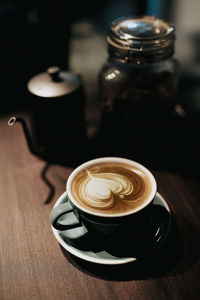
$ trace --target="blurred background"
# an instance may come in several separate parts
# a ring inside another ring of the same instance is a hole
[[[0,5],[0,34],[1,38],[0,51],[0,84],[1,88],[0,103],[0,116],[11,115],[15,112],[26,110],[30,106],[27,93],[27,83],[33,75],[46,71],[49,66],[58,66],[64,70],[70,70],[82,76],[86,97],[86,106],[85,117],[88,125],[87,132],[88,136],[92,136],[95,126],[100,114],[100,105],[98,101],[98,73],[107,56],[107,47],[105,39],[108,27],[111,21],[120,16],[129,15],[139,16],[144,14],[156,16],[174,24],[176,28],[176,50],[175,57],[180,61],[180,77],[178,89],[176,112],[176,121],[170,121],[169,132],[174,131],[173,143],[169,141],[157,151],[155,156],[162,152],[162,159],[155,160],[146,158],[142,161],[154,167],[160,166],[169,167],[169,161],[175,167],[178,158],[177,170],[188,169],[197,173],[200,166],[199,159],[200,102],[200,20],[199,16],[200,6],[200,0],[105,0],[97,1],[87,0],[78,2],[61,0],[53,1],[43,0],[39,1],[1,0]],[[173,144],[177,136],[179,146]],[[118,153],[129,157],[131,153]]]

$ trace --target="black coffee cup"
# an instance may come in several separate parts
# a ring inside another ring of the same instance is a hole
[[[150,171],[139,163],[128,159],[116,157],[104,157],[91,160],[77,167],[69,176],[66,186],[68,201],[53,208],[50,215],[50,220],[53,227],[64,232],[69,242],[73,244],[73,242],[77,243],[78,240],[84,240],[84,236],[89,232],[95,237],[100,239],[107,244],[119,244],[127,246],[130,241],[134,239],[136,243],[144,243],[149,238],[151,222],[148,212],[157,190],[157,185],[154,177]],[[150,192],[141,204],[136,207],[125,212],[117,213],[105,213],[105,211],[93,211],[92,209],[84,207],[75,197],[72,191],[72,185],[74,181],[81,172],[94,165],[103,164],[103,163],[124,164],[134,167],[145,174],[148,178],[148,183],[150,186]],[[71,238],[70,237],[70,230],[76,228],[81,228],[79,227],[85,228],[81,231],[76,231],[79,233]]]

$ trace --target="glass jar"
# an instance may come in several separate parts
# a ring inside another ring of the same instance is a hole
[[[140,18],[126,17],[119,18],[113,21],[109,28],[107,39],[109,56],[102,68],[99,74],[99,88],[102,107],[101,123],[100,127],[102,133],[111,136],[115,133],[119,139],[131,134],[136,131],[141,130],[144,132],[150,125],[155,124],[158,120],[162,120],[168,117],[173,112],[176,103],[175,98],[176,94],[178,74],[177,69],[177,62],[174,57],[175,28],[164,21],[151,16],[145,16]]]

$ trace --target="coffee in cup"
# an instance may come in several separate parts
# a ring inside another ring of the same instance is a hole
[[[148,174],[142,168],[137,165],[134,165],[127,162],[111,160],[101,160],[83,168],[74,176],[72,181],[70,184],[70,190],[74,199],[81,206],[92,213],[99,213],[105,215],[119,215],[129,213],[138,209],[145,204],[146,201],[149,197],[152,191],[152,184]]]

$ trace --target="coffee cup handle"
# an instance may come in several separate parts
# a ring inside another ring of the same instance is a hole
[[[63,230],[67,230],[82,226],[78,213],[75,213],[75,212],[68,200],[67,202],[60,204],[53,208],[50,214],[50,220],[52,225],[55,229],[63,231]]]

